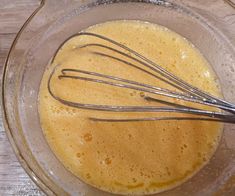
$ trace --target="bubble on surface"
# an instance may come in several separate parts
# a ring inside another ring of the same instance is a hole
[[[135,184],[137,181],[137,179],[136,178],[132,178],[132,180]]]
[[[69,114],[70,110],[68,107],[67,107],[65,108],[66,112],[68,112]]]
[[[89,173],[87,173],[86,176],[87,179],[90,179],[91,178],[91,174]]]
[[[86,135],[85,133],[83,137],[86,142],[88,142],[92,141],[92,134],[90,133],[86,133]]]
[[[200,159],[202,156],[203,155],[199,152],[198,151],[197,155]]]
[[[140,97],[144,97],[145,95],[145,93],[143,92],[138,93],[140,94]]]
[[[205,162],[207,162],[207,158],[205,157],[204,156],[202,160]]]
[[[207,146],[211,149],[213,149],[214,145],[211,143],[207,143]]]
[[[106,158],[104,162],[105,162],[106,165],[110,165],[112,162],[111,158]]]

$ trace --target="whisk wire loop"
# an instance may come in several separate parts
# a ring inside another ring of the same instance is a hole
[[[94,121],[111,122],[151,121],[168,120],[191,120],[212,121],[216,121],[230,123],[235,123],[235,104],[231,103],[219,98],[213,96],[189,84],[152,61],[135,51],[122,44],[115,41],[105,36],[87,32],[82,32],[68,38],[61,46],[63,46],[65,42],[75,36],[91,36],[106,41],[116,47],[107,46],[99,43],[90,43],[76,47],[78,51],[84,48],[92,48],[91,53],[97,55],[107,58],[110,58],[125,65],[130,66],[143,72],[176,88],[177,91],[167,89],[152,85],[146,84],[145,83],[105,74],[83,70],[66,68],[61,70],[57,77],[61,80],[68,79],[81,80],[94,83],[122,88],[132,89],[154,95],[182,100],[199,104],[213,107],[216,109],[221,109],[225,112],[217,111],[211,111],[187,106],[162,99],[160,99],[147,95],[143,97],[146,101],[153,102],[159,102],[165,106],[126,106],[87,104],[69,101],[62,98],[54,94],[51,84],[52,79],[59,65],[55,66],[51,73],[47,84],[50,95],[55,99],[65,105],[78,108],[102,111],[119,112],[140,112],[138,113],[149,112],[154,113],[161,112],[182,113],[195,115],[195,117],[187,116],[175,116],[153,117],[125,118],[96,118],[90,117],[89,119]],[[97,48],[102,48],[108,51],[119,55],[119,57],[106,53],[94,50]],[[53,63],[56,56],[59,50],[58,48],[51,62]],[[117,46],[120,50],[116,48]]]

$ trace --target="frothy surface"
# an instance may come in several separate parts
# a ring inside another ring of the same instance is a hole
[[[76,68],[93,71],[116,76],[167,88],[173,88],[168,85],[134,68],[112,59],[91,54],[89,50],[96,50],[117,56],[118,55],[104,49],[96,48],[89,48],[79,49],[78,46],[93,42],[106,44],[108,43],[87,36],[71,38],[59,52],[54,61],[45,72],[41,85],[39,97],[39,110],[42,128],[46,138],[52,150],[65,167],[78,177],[90,184],[104,190],[116,193],[137,194],[144,194],[160,192],[166,190],[182,183],[198,172],[201,167],[207,163],[213,154],[218,144],[222,131],[222,124],[213,122],[184,121],[133,122],[129,123],[106,123],[89,121],[87,117],[133,117],[162,116],[164,113],[146,114],[115,113],[84,110],[66,106],[53,99],[48,92],[47,83],[50,72],[55,65],[59,64],[58,72],[63,68]],[[208,63],[195,47],[182,37],[164,27],[153,24],[137,21],[113,21],[90,27],[87,31],[105,35],[135,50],[191,84],[214,95],[220,96],[220,90],[215,80],[215,76],[209,67]],[[100,85],[83,81],[66,79],[60,80],[53,76],[52,83],[53,92],[57,95],[71,101],[86,103],[125,105],[157,105],[157,103],[148,102],[143,99],[143,92]],[[175,100],[178,103],[191,104]]]

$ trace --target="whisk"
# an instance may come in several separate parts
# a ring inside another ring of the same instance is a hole
[[[112,59],[125,64],[141,71],[178,89],[178,91],[171,90],[152,85],[146,84],[145,83],[105,74],[78,69],[70,69],[68,68],[60,70],[60,73],[57,77],[62,80],[67,79],[81,80],[93,83],[98,83],[110,86],[135,90],[153,95],[161,95],[162,99],[155,98],[148,95],[142,97],[147,101],[158,102],[164,105],[162,106],[148,106],[150,105],[136,106],[108,105],[89,104],[74,102],[61,98],[54,93],[51,87],[51,81],[59,65],[55,66],[49,77],[47,85],[49,93],[53,98],[61,103],[70,107],[93,110],[115,112],[133,112],[144,113],[148,112],[155,113],[157,117],[153,117],[123,118],[107,118],[89,117],[89,119],[93,121],[114,122],[148,121],[169,120],[191,120],[216,121],[230,123],[235,123],[235,104],[226,101],[220,98],[218,98],[191,85],[168,71],[159,65],[123,44],[119,43],[114,40],[102,35],[88,32],[80,32],[80,33],[73,35],[63,42],[56,52],[52,60],[52,64],[59,50],[64,44],[67,41],[73,37],[78,36],[90,36],[106,42],[113,46],[110,46],[99,43],[90,43],[78,46],[78,49],[93,47],[107,50],[112,52],[112,54],[118,54],[118,56],[108,54],[110,53],[100,52],[103,50],[91,51],[92,54]],[[164,100],[164,97],[172,98],[209,106],[221,110],[217,111],[206,110],[175,103],[174,102]],[[175,114],[179,113],[192,114],[191,116],[157,116],[158,112],[170,112]],[[139,64],[143,66],[138,66]]]

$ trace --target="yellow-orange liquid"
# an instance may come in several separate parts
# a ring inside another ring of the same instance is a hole
[[[100,43],[110,46],[114,46],[100,39],[85,36],[71,38],[60,50],[54,61],[45,72],[41,85],[39,96],[39,112],[43,131],[52,150],[65,167],[82,180],[98,188],[115,193],[130,194],[145,194],[163,191],[178,185],[187,180],[208,162],[217,147],[222,131],[222,124],[214,122],[190,121],[120,122],[116,123],[106,122],[91,122],[88,117],[116,118],[162,116],[167,114],[161,113],[114,113],[80,109],[67,106],[60,103],[51,97],[47,88],[48,77],[54,67],[59,65],[55,74],[57,76],[62,68],[70,68],[88,70],[116,76],[167,88],[173,88],[141,71],[113,59],[93,54],[89,51],[97,51],[120,57],[116,53],[97,47],[79,48],[82,44],[91,43]],[[97,33],[111,38],[135,50],[191,84],[216,96],[220,96],[220,91],[208,63],[196,48],[185,39],[177,34],[161,26],[138,21],[113,21],[90,27],[84,31]],[[97,84],[85,81],[68,79],[60,79],[53,77],[50,85],[55,95],[70,101],[84,103],[122,105],[160,105],[143,99],[143,92]],[[189,105],[193,105],[186,102],[174,100],[175,102]],[[176,114],[181,117],[186,114]],[[137,62],[130,61],[140,66]],[[171,112],[168,116],[174,116]],[[160,99],[165,97],[156,96]]]

